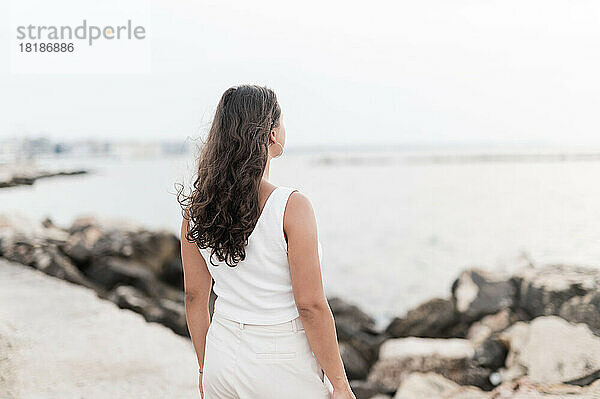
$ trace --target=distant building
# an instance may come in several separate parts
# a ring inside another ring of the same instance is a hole
[[[128,158],[135,158],[158,157],[168,155],[176,155],[188,153],[192,150],[189,142],[179,141],[120,141],[94,140],[90,139],[67,141],[54,141],[46,137],[24,138],[13,137],[11,138],[0,139],[0,165],[14,164],[41,158],[56,157],[99,157],[114,156]]]

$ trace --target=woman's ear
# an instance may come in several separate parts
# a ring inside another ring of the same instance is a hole
[[[270,135],[269,141],[271,144],[275,144],[277,141],[277,133],[276,129],[272,129]]]

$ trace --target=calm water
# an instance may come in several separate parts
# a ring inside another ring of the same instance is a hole
[[[290,154],[272,163],[271,179],[274,184],[296,186],[311,198],[317,215],[323,252],[325,286],[328,295],[338,295],[358,304],[383,322],[391,316],[398,315],[432,296],[448,296],[451,283],[461,269],[472,265],[495,270],[511,270],[522,264],[521,255],[525,252],[535,263],[564,262],[594,266],[600,264],[600,184],[600,162],[480,162],[476,163],[382,162],[368,157],[373,162],[357,162],[342,155],[332,155],[329,162],[322,162],[324,155]],[[16,210],[32,218],[51,217],[57,224],[67,226],[78,216],[87,214],[131,219],[150,228],[166,228],[178,235],[181,220],[173,183],[189,178],[193,164],[192,156],[152,159],[124,160],[62,160],[52,166],[80,166],[92,168],[92,174],[39,180],[34,186],[3,189],[0,193],[0,212]]]

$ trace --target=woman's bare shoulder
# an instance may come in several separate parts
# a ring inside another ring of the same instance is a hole
[[[299,191],[295,191],[290,194],[284,214],[284,228],[287,232],[288,228],[293,230],[311,228],[316,225],[313,207],[309,198],[303,193]]]

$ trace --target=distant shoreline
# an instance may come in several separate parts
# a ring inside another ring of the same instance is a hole
[[[405,157],[410,156],[407,162],[432,163],[486,162],[552,162],[600,160],[600,142],[583,142],[568,144],[542,140],[513,140],[498,141],[463,140],[427,142],[429,141],[348,142],[291,143],[285,147],[289,155],[305,154],[335,156],[343,156],[361,154],[380,159],[381,154]],[[192,159],[196,157],[197,151],[202,145],[204,133],[178,140],[166,139],[156,139],[142,140],[138,138],[105,138],[59,139],[45,136],[35,137],[0,137],[0,170],[4,163],[24,159],[45,159],[49,156],[58,159],[85,157],[102,158],[112,157],[139,158],[173,156],[188,156]]]
[[[6,188],[25,185],[33,185],[37,179],[60,176],[69,176],[89,173],[87,170],[79,169],[75,170],[63,170],[54,172],[44,171],[28,171],[10,172],[3,175],[0,174],[0,188]]]
[[[325,164],[350,164],[354,165],[373,164],[461,164],[484,163],[526,163],[549,162],[555,163],[574,162],[587,162],[600,161],[600,152],[554,153],[543,153],[539,152],[525,153],[493,153],[454,153],[426,154],[420,155],[412,153],[410,155],[398,154],[375,155],[371,154],[361,154],[344,155],[330,154],[324,155],[318,158],[317,162]]]

